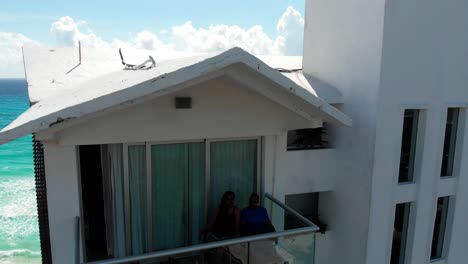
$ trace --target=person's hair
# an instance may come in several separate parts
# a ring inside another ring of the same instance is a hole
[[[259,199],[259,195],[257,193],[253,193],[250,195],[249,202],[250,204],[253,198],[257,198],[258,201]]]
[[[220,210],[225,210],[226,208],[226,204],[227,198],[228,196],[232,196],[234,200],[235,198],[235,193],[232,191],[226,191],[223,195],[221,199],[221,201],[219,207]]]

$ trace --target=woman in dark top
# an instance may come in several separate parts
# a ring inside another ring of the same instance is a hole
[[[213,219],[207,228],[202,233],[210,232],[218,239],[224,239],[231,238],[239,236],[240,216],[240,210],[234,205],[235,193],[231,191],[226,191],[223,196],[220,204],[216,211],[215,215]]]

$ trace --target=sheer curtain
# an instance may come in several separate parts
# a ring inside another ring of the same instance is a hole
[[[123,148],[122,144],[112,144],[108,146],[110,162],[110,171],[112,182],[113,190],[114,190],[113,194],[114,204],[113,202],[114,216],[114,257],[121,257],[125,256],[125,228],[124,219],[123,178],[123,156],[122,154]]]
[[[236,205],[241,208],[247,205],[249,195],[256,190],[257,168],[257,140],[241,140],[235,141],[214,142],[210,144],[210,190],[205,190],[205,143],[164,144],[151,146],[151,153],[146,153],[146,145],[136,145],[128,146],[128,173],[130,211],[126,212],[124,204],[123,144],[101,145],[101,151],[103,166],[103,179],[105,207],[106,231],[108,243],[108,252],[117,258],[126,256],[126,246],[125,225],[130,224],[131,253],[134,255],[146,253],[147,245],[147,236],[152,236],[152,250],[156,251],[190,245],[197,244],[199,232],[206,223],[205,212],[205,196],[208,192],[208,210],[210,218],[222,195],[227,189],[236,192]],[[148,212],[146,157],[148,154],[151,158],[152,196],[152,211]],[[152,213],[152,223],[147,223],[147,213]],[[130,217],[130,223],[125,223],[125,216],[128,213]],[[148,234],[147,225],[152,224],[152,233]]]
[[[146,236],[147,232],[146,223],[147,206],[146,183],[146,147],[142,144],[137,146],[129,146],[128,149],[129,186],[130,194],[130,206],[131,232],[132,254],[138,255],[146,252]]]
[[[102,181],[103,190],[104,208],[104,214],[106,231],[107,251],[108,255],[114,255],[114,219],[113,196],[112,179],[110,171],[110,166],[109,155],[107,145],[100,145],[101,155]]]
[[[107,249],[109,254],[117,258],[125,256],[124,206],[123,195],[123,167],[122,144],[111,144],[107,145],[101,145],[101,158],[103,174],[104,209],[106,225]]]

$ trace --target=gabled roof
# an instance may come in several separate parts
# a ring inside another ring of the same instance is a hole
[[[272,93],[266,89],[273,89],[296,99],[295,103],[280,102],[290,109],[306,118],[312,119],[318,117],[332,123],[347,125],[351,125],[351,119],[335,108],[264,63],[258,58],[239,48],[234,48],[216,55],[209,55],[192,57],[160,62],[156,67],[149,70],[137,71],[118,70],[93,79],[76,84],[66,85],[62,88],[68,92],[50,96],[38,102],[0,132],[0,144],[16,139],[16,138],[48,129],[56,124],[83,117],[90,114],[106,111],[108,109],[119,105],[132,104],[148,96],[157,97],[185,88],[187,84],[196,81],[201,81],[223,75],[231,75],[234,79],[238,78],[236,71],[229,71],[230,66],[239,65],[246,71],[267,79],[275,84],[268,88],[263,87],[257,91],[272,99]]]
[[[269,66],[280,71],[283,75],[287,77],[293,81],[298,85],[302,87],[314,95],[322,99],[330,104],[340,104],[344,102],[343,96],[339,90],[335,87],[325,83],[311,76],[305,75],[302,69],[303,56],[256,56],[261,60]]]
[[[66,93],[77,85],[103,75],[122,70],[121,58],[117,49],[105,48],[95,48],[85,45],[81,45],[81,64],[75,68],[79,62],[79,53],[77,47],[48,48],[37,46],[27,46],[23,48],[24,62],[27,75],[28,92],[31,103],[35,103],[52,96]],[[292,71],[279,71],[284,75],[311,93],[331,104],[343,103],[343,97],[337,88],[316,81],[303,73],[302,68],[302,56],[256,56],[262,61],[272,68],[277,69],[294,70]],[[201,54],[191,53],[163,54],[150,50],[143,50],[131,48],[122,48],[126,63],[138,64],[147,59],[150,54],[158,63],[165,60],[184,59],[189,64],[190,60],[196,61],[200,58],[208,58],[218,54]]]

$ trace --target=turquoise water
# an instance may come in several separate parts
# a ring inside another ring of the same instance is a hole
[[[31,136],[27,136],[0,146],[0,263],[40,263],[40,250],[35,193],[32,151]],[[26,84],[25,80],[0,80],[0,128],[3,128],[29,107]]]

